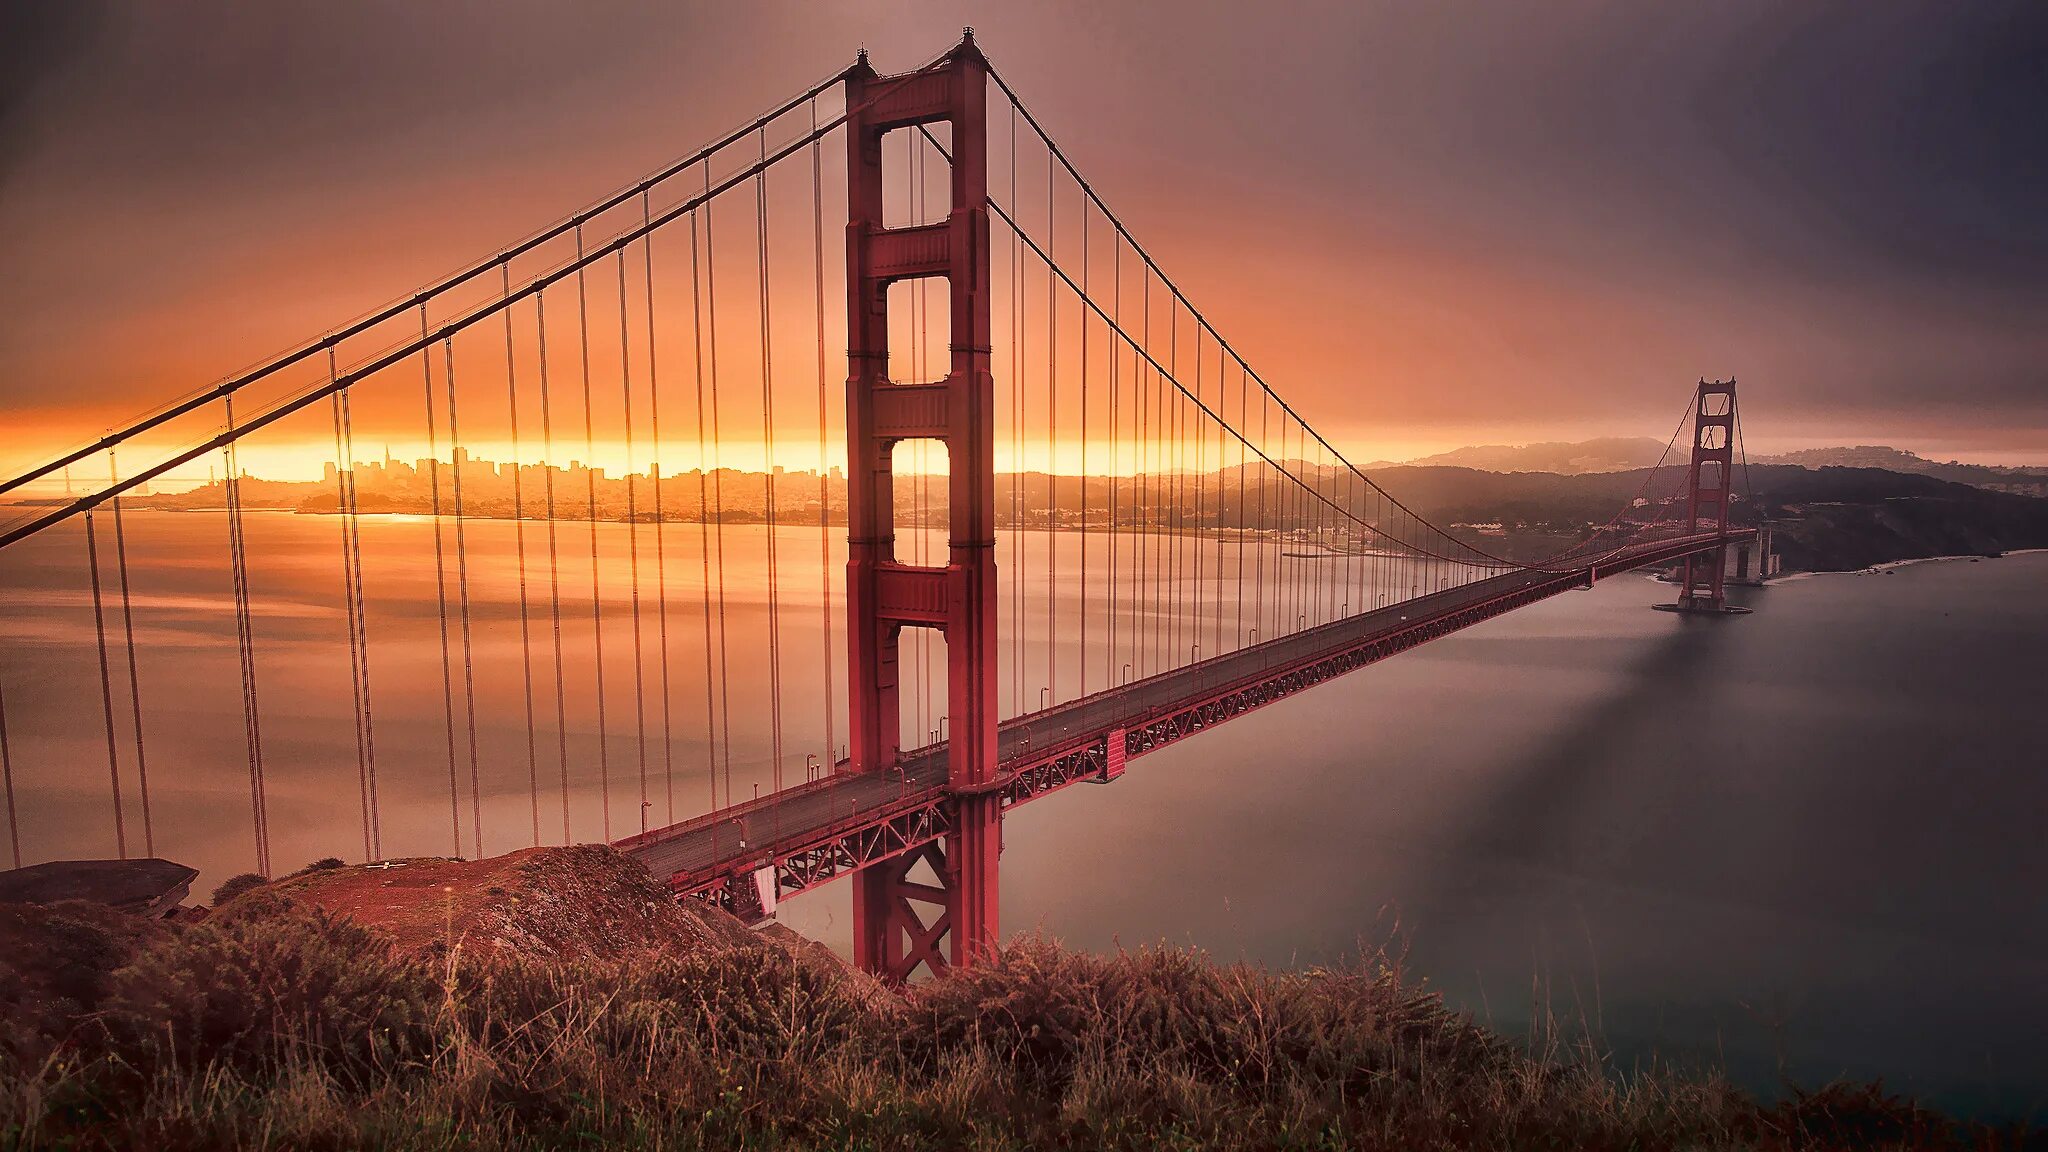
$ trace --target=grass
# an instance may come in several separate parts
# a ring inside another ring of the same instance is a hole
[[[1838,1085],[1767,1109],[1711,1075],[1613,1072],[1583,1045],[1504,1042],[1378,963],[1295,972],[1217,963],[1197,952],[1167,949],[1090,955],[1023,938],[984,967],[895,994],[817,954],[760,941],[574,961],[396,955],[381,934],[259,890],[192,926],[126,930],[80,910],[8,910],[0,942],[55,941],[47,972],[11,948],[15,971],[0,988],[0,1146],[11,1148],[499,1149],[604,1147],[710,1149],[1110,1148],[1115,1149],[2013,1147],[2018,1135],[1961,1130],[1871,1085]]]

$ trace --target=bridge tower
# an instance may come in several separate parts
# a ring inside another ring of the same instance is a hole
[[[1694,436],[1688,478],[1688,514],[1691,531],[1727,532],[1732,481],[1732,459],[1736,402],[1735,379],[1724,381],[1700,381],[1696,395]],[[1727,612],[1724,592],[1727,546],[1685,557],[1678,609],[1684,611]]]
[[[936,628],[946,641],[949,787],[944,841],[865,867],[854,878],[854,949],[861,968],[898,983],[922,964],[934,972],[971,963],[996,941],[1000,799],[990,788],[997,759],[994,387],[991,373],[990,224],[987,204],[986,63],[969,30],[957,47],[937,64],[914,73],[879,77],[862,56],[846,77],[849,203],[848,243],[848,609],[851,772],[884,774],[900,762],[898,638],[905,627]],[[917,438],[941,441],[949,460],[949,557],[944,568],[905,564],[895,556],[892,457],[896,444]],[[940,222],[889,228],[883,222],[883,139],[888,132],[937,123],[951,127],[951,212]],[[889,378],[889,285],[918,278],[944,278],[950,298],[950,370],[941,381],[898,381]],[[931,865],[939,884],[916,881],[909,874],[920,860]]]

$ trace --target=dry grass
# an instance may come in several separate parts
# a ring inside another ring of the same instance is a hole
[[[605,960],[396,956],[384,936],[302,903],[254,893],[195,926],[66,953],[97,972],[66,984],[72,995],[18,1015],[0,1045],[0,1146],[26,1148],[494,1149],[584,1147],[811,1149],[1013,1148],[1222,1149],[1447,1148],[1721,1148],[1999,1146],[1993,1133],[1965,1133],[1872,1087],[1839,1086],[1766,1110],[1712,1077],[1612,1074],[1582,1052],[1505,1043],[1372,962],[1341,969],[1278,973],[1170,949],[1092,956],[1022,939],[985,967],[894,996],[816,953],[750,940]]]

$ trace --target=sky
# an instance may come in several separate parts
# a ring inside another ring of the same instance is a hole
[[[841,68],[864,46],[885,73],[922,64],[973,25],[984,49],[1110,204],[1253,366],[1355,460],[1403,458],[1467,444],[1666,434],[1694,379],[1738,377],[1752,450],[1886,442],[1942,459],[2048,465],[2048,6],[2033,4],[1810,4],[602,3],[31,3],[11,6],[0,50],[0,462],[10,472],[327,329],[603,195]]]

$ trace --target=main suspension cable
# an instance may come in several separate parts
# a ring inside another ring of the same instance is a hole
[[[1300,421],[1301,417],[1264,380],[1199,312],[1118,217],[1086,181],[1065,153],[995,68],[990,65],[989,76],[1046,147],[1051,160],[1057,161],[1111,224],[1131,245],[1135,253],[1158,275],[1173,297],[1187,307],[1191,315],[1274,400],[1293,419]],[[1526,567],[1466,545],[1423,518],[1414,516],[1419,525],[1487,560],[1508,567]],[[1307,434],[1322,442],[1344,467],[1359,474],[1367,483],[1377,485],[1303,421]],[[1392,501],[1404,511],[1410,511],[1396,501]]]
[[[572,227],[627,203],[634,195],[645,196],[652,187],[680,175],[808,102],[815,108],[815,97],[847,77],[849,69],[842,69],[808,86],[804,91],[687,156],[675,159],[644,177],[510,245],[488,259],[477,261],[397,301],[364,315],[338,329],[211,388],[202,389],[97,440],[18,475],[0,481],[0,495],[19,488],[198,409],[309,358],[324,349],[331,352],[337,342],[359,335],[398,317],[417,304],[435,298],[569,232]],[[912,72],[897,78],[897,85],[883,85],[868,103],[892,93],[902,83],[934,68],[950,56],[950,50]]]

